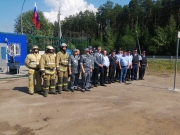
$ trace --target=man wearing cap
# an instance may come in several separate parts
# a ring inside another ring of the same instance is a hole
[[[122,56],[123,55],[123,51],[121,47],[120,49],[119,47],[118,54],[116,54],[117,60],[116,73],[116,75],[115,80],[116,78],[115,82],[116,80],[119,81],[121,70],[119,66],[119,60]]]
[[[129,81],[131,80],[131,76],[132,62],[132,58],[131,51],[129,49],[127,52],[127,57],[129,60],[129,68],[127,69],[126,80]]]
[[[141,57],[140,56],[140,61],[139,74],[139,80],[144,80],[144,76],[146,68],[147,65],[148,67],[147,59],[145,55],[146,53],[146,51],[143,51]]]
[[[104,72],[103,65],[104,61],[103,56],[101,53],[101,49],[102,51],[101,47],[98,47],[97,51],[94,55],[94,71],[93,82],[95,87],[97,87],[97,84],[96,84],[98,81],[98,75],[100,71],[100,85],[102,86],[106,86],[104,83]]]
[[[78,58],[79,59],[77,55],[77,49],[73,49],[73,55],[70,56],[68,62],[69,69],[70,81],[70,89],[73,93],[75,89],[76,91],[78,87],[79,73],[79,62]]]
[[[85,50],[84,48],[84,53],[85,54],[81,55],[80,61],[80,65],[82,73],[82,84],[83,82],[82,87],[82,92],[88,91],[90,86],[90,82],[89,84],[90,80],[92,70],[91,61],[91,60],[90,56],[91,57],[89,54],[89,50],[87,47]]]
[[[137,76],[138,68],[140,65],[140,61],[139,60],[140,58],[138,54],[137,53],[137,49],[134,49],[134,52],[132,56],[132,64],[131,77],[132,82],[133,80],[137,80]]]
[[[114,83],[114,79],[116,67],[117,63],[116,65],[117,61],[117,58],[115,54],[116,52],[116,50],[112,50],[111,54],[109,56],[109,69],[108,82],[109,84]]]

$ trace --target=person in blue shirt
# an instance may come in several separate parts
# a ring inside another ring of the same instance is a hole
[[[122,56],[119,60],[119,67],[121,71],[119,81],[119,83],[124,82],[125,84],[126,80],[126,76],[127,70],[129,67],[129,59],[126,54],[128,52],[124,51]]]
[[[121,48],[119,48],[117,55],[116,53],[117,61],[118,61],[116,67],[116,71],[115,80],[113,81],[118,81],[120,76],[121,70],[119,67],[119,63],[118,63],[120,58],[122,57],[123,53],[123,49]]]

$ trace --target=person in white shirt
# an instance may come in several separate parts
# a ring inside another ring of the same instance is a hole
[[[129,60],[129,68],[127,69],[126,80],[126,81],[130,81],[131,80],[131,76],[132,62],[132,58],[131,51],[128,50],[127,52],[127,56]]]
[[[121,73],[121,69],[119,67],[119,61],[123,54],[123,49],[121,48],[119,48],[117,55],[116,53],[117,60],[116,73],[115,78],[116,80],[114,81],[119,81],[120,73]]]
[[[104,71],[104,83],[107,84],[108,84],[107,79],[107,71],[109,67],[110,61],[109,63],[109,58],[107,56],[107,52],[105,49],[103,52],[103,57],[104,61],[103,65]]]

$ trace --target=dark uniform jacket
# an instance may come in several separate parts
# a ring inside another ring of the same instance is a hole
[[[110,65],[108,66],[115,67],[116,67],[117,63],[116,65],[117,60],[117,56],[114,56],[110,55],[109,57]]]

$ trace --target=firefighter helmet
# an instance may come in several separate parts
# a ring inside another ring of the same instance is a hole
[[[46,45],[46,50],[54,50],[54,48],[52,46],[48,45],[47,47]]]
[[[32,50],[35,49],[39,49],[38,46],[34,45],[32,48]]]
[[[67,44],[66,43],[62,43],[60,46],[61,47],[65,47],[63,46],[67,47]]]

